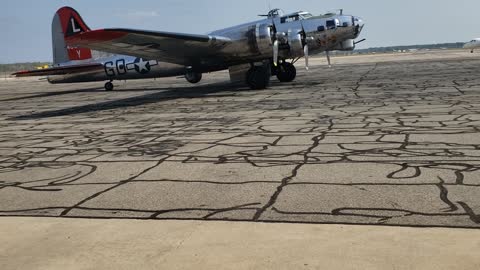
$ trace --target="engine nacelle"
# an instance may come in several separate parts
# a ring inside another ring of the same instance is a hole
[[[301,33],[299,32],[301,31],[289,31],[288,36],[289,53],[290,57],[294,58],[298,57],[302,57],[304,54],[303,38]]]
[[[338,44],[334,49],[334,50],[345,51],[353,51],[355,48],[355,44],[353,39],[348,39]]]
[[[267,24],[261,24],[259,23],[249,28],[248,35],[248,43],[250,51],[256,53],[260,55],[272,55],[273,37],[273,29],[271,25]]]

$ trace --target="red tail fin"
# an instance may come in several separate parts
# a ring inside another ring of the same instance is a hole
[[[90,31],[90,28],[86,25],[84,21],[77,11],[70,7],[63,7],[57,11],[58,16],[59,15],[62,27],[63,32],[66,38],[68,37],[85,32]]]
[[[80,48],[73,48],[65,46],[65,38],[73,36],[82,33],[90,31],[90,29],[76,10],[70,7],[63,7],[57,11],[52,25],[54,54],[54,62],[56,63],[77,60],[84,60],[92,58],[92,53],[90,49]]]
[[[92,58],[92,53],[90,49],[84,48],[75,48],[69,47],[67,48],[68,52],[68,56],[70,60],[84,60]]]

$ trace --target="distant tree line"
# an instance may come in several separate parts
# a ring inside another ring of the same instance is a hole
[[[370,53],[374,52],[379,53],[391,52],[400,51],[419,50],[434,49],[456,49],[463,48],[463,47],[465,43],[461,42],[456,42],[458,43],[449,43],[433,44],[415,45],[401,46],[379,47],[374,47],[366,49],[362,49],[356,50],[356,52],[361,53]]]
[[[38,67],[43,67],[43,66],[51,64],[52,63],[42,62],[32,62],[28,63],[24,63],[6,64],[0,64],[0,72],[10,74],[18,71],[27,70],[32,70],[37,68]],[[4,75],[3,73],[2,76]]]
[[[447,43],[435,44],[413,45],[401,46],[379,47],[373,47],[365,49],[357,49],[353,51],[337,51],[333,52],[333,55],[347,55],[358,54],[381,53],[404,52],[408,52],[414,50],[428,50],[451,49],[458,49],[463,48],[465,43],[461,42],[455,43]]]

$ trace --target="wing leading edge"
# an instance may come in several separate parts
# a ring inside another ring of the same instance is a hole
[[[71,46],[87,47],[91,49],[113,53],[163,61],[188,66],[203,64],[209,61],[223,61],[220,53],[222,48],[231,43],[229,38],[207,35],[200,35],[138,30],[128,29],[102,29],[100,30],[90,31],[67,38],[67,43]]]

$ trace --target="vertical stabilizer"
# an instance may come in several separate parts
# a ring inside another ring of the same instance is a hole
[[[85,32],[90,31],[90,28],[85,23],[77,11],[69,7],[63,7],[57,11],[53,19],[52,26],[52,36],[53,58],[54,65],[55,65],[71,61],[82,60],[87,60],[92,58],[92,52],[90,49],[69,47],[66,45],[65,38],[68,37]]]

